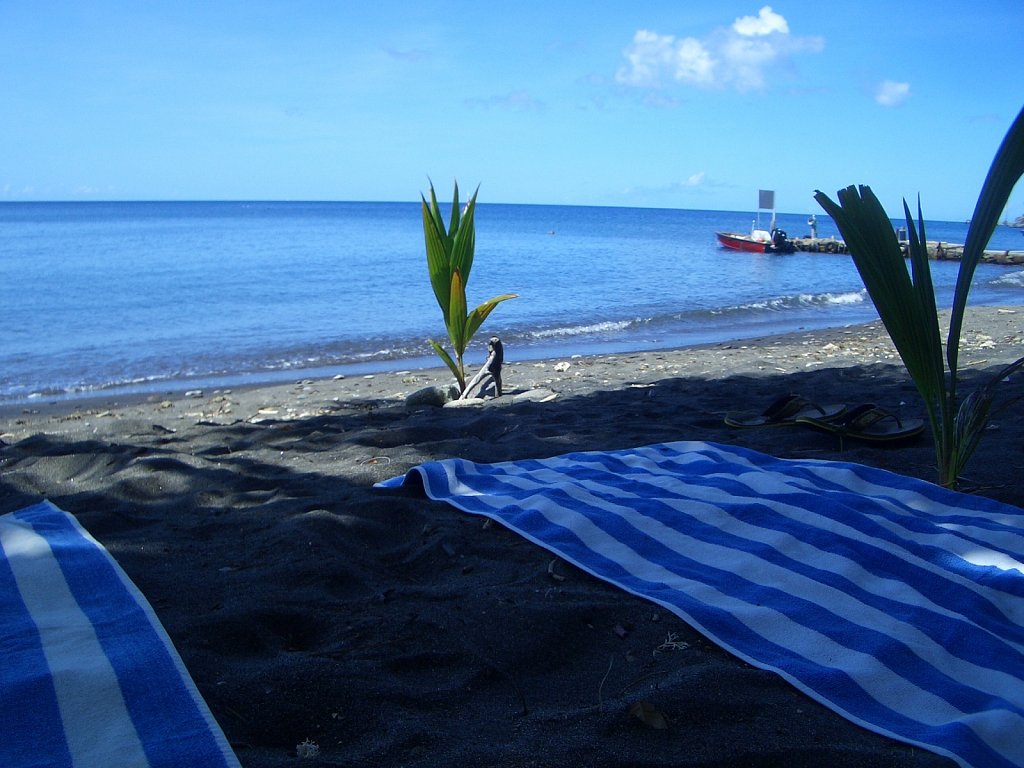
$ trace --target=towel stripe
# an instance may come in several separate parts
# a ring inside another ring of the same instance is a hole
[[[107,744],[119,744],[117,759],[122,766],[146,766],[144,750],[130,719],[115,673],[103,651],[93,626],[76,602],[46,539],[33,530],[30,519],[23,519],[27,525],[19,528],[5,526],[0,532],[0,542],[14,573],[17,589],[39,632],[39,639],[50,675],[72,765],[100,765],[108,758]],[[97,720],[94,715],[97,700],[102,701],[109,717]],[[81,663],[82,659],[92,660],[86,668]]]
[[[10,738],[11,734],[61,733],[63,729],[56,691],[47,672],[40,680],[37,672],[28,675],[25,671],[47,669],[46,658],[37,627],[21,597],[17,581],[6,556],[0,558],[0,595],[4,596],[4,631],[0,638],[0,687],[5,699],[12,701],[32,701],[32,706],[0,706],[0,734],[5,734],[0,752],[9,764],[20,766],[47,766],[62,768],[71,766],[71,756],[64,739],[55,739],[45,754],[45,760],[40,759],[40,748],[35,738]],[[4,553],[4,535],[0,525],[0,554]]]
[[[1021,510],[876,469],[838,462],[780,460],[751,451],[706,443],[682,442],[604,453],[576,453],[550,459],[480,465],[456,459],[428,463],[382,486],[421,481],[427,494],[466,511],[491,517],[598,577],[661,604],[749,663],[777,672],[812,697],[866,728],[933,750],[974,768],[1024,766],[1024,518]]]
[[[211,727],[220,732],[193,686],[172,685],[154,688],[151,680],[177,680],[188,674],[165,633],[153,634],[152,629],[157,620],[141,593],[109,556],[97,560],[93,551],[84,550],[78,545],[79,539],[88,535],[71,516],[62,515],[38,523],[47,527],[47,535],[54,544],[54,554],[65,573],[88,574],[89,579],[79,578],[69,584],[81,609],[97,632],[102,648],[114,671],[135,725],[141,734],[150,766],[178,766],[197,759],[201,765],[224,765],[220,746],[205,737]],[[139,675],[138,656],[140,642],[147,643],[146,676]],[[111,602],[107,596],[125,591],[134,596],[132,602],[121,605]],[[196,724],[192,730],[180,728],[168,731],[167,722]]]
[[[19,711],[51,713],[41,720],[34,717],[19,730],[3,732],[24,734],[21,740],[6,738],[0,744],[0,760],[5,766],[110,765],[152,768],[188,765],[215,768],[232,768],[239,764],[147,601],[106,551],[73,518],[45,501],[0,519],[1,580],[8,573],[11,590],[3,589],[0,640],[22,647],[22,664],[0,678],[0,718],[13,724],[20,718]]]

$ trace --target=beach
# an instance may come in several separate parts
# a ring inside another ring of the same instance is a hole
[[[243,766],[321,765],[326,766],[953,766],[950,760],[866,731],[806,697],[775,674],[756,669],[716,647],[668,611],[605,584],[501,527],[415,493],[373,487],[426,461],[454,457],[483,462],[549,457],[571,451],[612,450],[680,439],[735,444],[785,458],[842,459],[934,481],[937,472],[931,436],[898,447],[857,443],[803,428],[733,429],[723,422],[731,410],[760,410],[781,394],[797,393],[823,404],[877,403],[905,418],[924,418],[920,398],[880,323],[671,350],[522,362],[507,348],[503,397],[455,407],[407,406],[408,395],[431,386],[447,386],[450,376],[440,368],[297,381],[271,386],[178,392],[9,405],[0,410],[0,515],[46,498],[71,513],[107,548],[152,605]],[[1024,508],[1024,403],[996,414],[965,474],[964,490]],[[1024,308],[971,307],[965,321],[960,361],[965,393],[999,367],[1024,355]],[[653,702],[668,720],[668,729],[650,729],[628,712],[640,700]],[[1024,394],[1019,374],[1003,384],[999,402]],[[300,760],[295,747],[307,740],[318,744],[319,755]]]

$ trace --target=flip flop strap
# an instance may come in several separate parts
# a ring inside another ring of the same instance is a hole
[[[816,403],[798,395],[792,394],[777,398],[764,412],[764,418],[773,421],[780,421],[793,417],[809,408],[815,409],[825,416],[826,410]]]
[[[882,421],[889,419],[894,419],[898,428],[902,428],[902,422],[897,415],[883,408],[873,405],[866,405],[854,410],[846,421],[847,426],[863,430],[875,425]]]

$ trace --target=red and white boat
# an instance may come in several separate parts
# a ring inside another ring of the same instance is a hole
[[[771,209],[771,230],[765,230],[758,227],[759,221],[752,225],[750,234],[746,234],[731,232],[716,232],[716,236],[720,244],[725,248],[738,251],[757,253],[791,253],[796,249],[784,231],[775,227],[774,191],[766,190],[759,190],[759,218],[760,210]]]
[[[757,253],[766,253],[768,247],[772,242],[770,233],[764,230],[752,229],[751,234],[744,234],[728,232],[717,232],[716,236],[722,246],[733,250]]]

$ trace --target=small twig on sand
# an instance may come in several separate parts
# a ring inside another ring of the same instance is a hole
[[[603,711],[603,687],[612,669],[614,661],[614,655],[610,656],[608,668],[599,685],[599,711]]]

